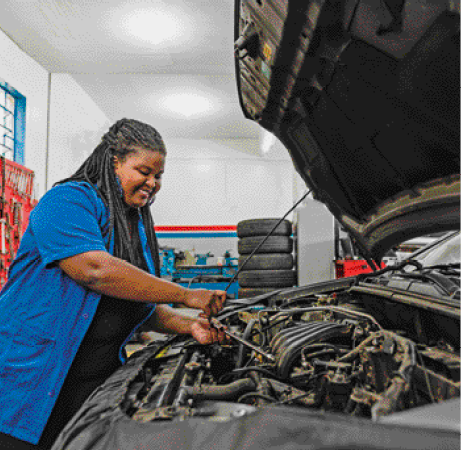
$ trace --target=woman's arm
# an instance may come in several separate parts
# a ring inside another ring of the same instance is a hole
[[[101,294],[128,300],[155,303],[180,303],[190,308],[201,309],[207,316],[217,314],[222,308],[226,295],[224,291],[213,291],[202,289],[187,289],[179,285],[156,277],[136,267],[129,263],[102,251],[92,251],[73,256],[59,261],[59,267],[70,277],[80,284]]]
[[[183,313],[177,311],[166,305],[158,305],[152,317],[142,326],[151,328],[154,331],[167,334],[188,334],[195,338],[200,344],[209,344],[217,341],[224,342],[227,338],[221,330],[218,334],[216,329],[210,327],[209,321],[201,317],[194,317],[188,316]]]

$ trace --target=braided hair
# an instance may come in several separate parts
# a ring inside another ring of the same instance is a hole
[[[130,153],[136,152],[136,147],[140,147],[166,155],[165,145],[159,133],[151,126],[133,119],[121,119],[111,126],[108,132],[102,137],[101,141],[92,153],[72,176],[55,184],[61,184],[68,181],[85,181],[93,186],[109,209],[109,241],[114,236],[114,255],[139,267],[142,265],[142,256],[137,253],[133,247],[130,236],[127,212],[129,208],[123,200],[119,183],[114,170],[114,157],[123,162]],[[160,276],[160,266],[158,246],[154,228],[154,224],[150,209],[151,203],[139,209],[146,231],[147,240],[155,263],[156,276]]]

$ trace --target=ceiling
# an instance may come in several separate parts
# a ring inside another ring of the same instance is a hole
[[[239,105],[234,72],[233,45],[234,0],[196,0],[188,2],[181,0],[2,0],[0,28],[26,52],[51,73],[69,73],[93,99],[112,122],[125,116],[152,123],[166,139],[178,138],[201,139],[258,139],[260,131],[256,124],[244,118]]]

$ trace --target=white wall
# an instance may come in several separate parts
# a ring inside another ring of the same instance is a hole
[[[242,220],[257,218],[273,218],[282,217],[293,204],[293,185],[294,175],[291,161],[287,155],[285,149],[273,148],[263,157],[259,140],[240,139],[224,140],[193,140],[177,139],[166,141],[167,156],[161,191],[153,207],[153,214],[156,225],[235,225]],[[193,250],[197,253],[213,253],[216,257],[208,260],[209,265],[215,263],[217,258],[229,249],[234,257],[238,256],[237,247],[238,237],[172,238],[159,238],[159,244],[164,247],[173,247],[178,250]]]
[[[284,157],[264,158],[246,151],[250,148],[254,148],[256,153],[259,144],[246,139],[218,142],[214,141],[177,139],[166,142],[167,152],[166,166],[161,191],[153,208],[154,217],[157,225],[236,225],[238,221],[254,218],[269,217],[280,217],[291,207],[293,196],[293,177],[292,162]],[[239,152],[238,147],[246,149]]]
[[[47,131],[48,80],[48,72],[25,53],[6,35],[0,29],[0,77],[18,91],[26,97],[26,132],[25,155],[25,166],[34,170],[38,196],[42,195],[45,191],[46,165]]]
[[[34,170],[38,198],[42,196],[55,182],[73,173],[93,149],[110,124],[110,122],[87,94],[81,88],[69,74],[50,74],[16,45],[4,32],[0,30],[0,78],[5,81],[26,97],[26,125],[25,166]],[[50,120],[48,131],[48,113]]]
[[[52,73],[51,79],[50,126],[47,189],[49,189],[55,182],[72,175],[85,159],[89,156],[111,124],[109,120],[89,96],[69,74]]]

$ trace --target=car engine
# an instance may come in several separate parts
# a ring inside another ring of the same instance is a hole
[[[129,385],[122,407],[125,414],[138,421],[182,420],[186,417],[198,417],[222,421],[251,412],[260,407],[285,405],[378,420],[393,413],[458,397],[460,389],[459,314],[447,305],[427,305],[413,294],[390,297],[383,294],[385,288],[364,283],[349,286],[342,282],[341,286],[328,286],[315,292],[298,288],[264,303],[226,307],[218,318],[226,329],[252,345],[247,345],[232,339],[223,344],[200,346],[193,340],[176,337],[159,346]]]

